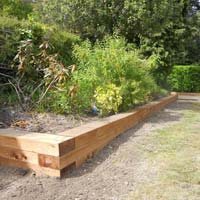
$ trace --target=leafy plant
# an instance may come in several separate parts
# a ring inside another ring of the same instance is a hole
[[[13,16],[18,18],[19,19],[27,19],[29,14],[32,13],[33,9],[31,2],[26,2],[22,0],[1,0],[0,5],[0,10],[3,15],[8,16]]]
[[[80,38],[76,35],[61,30],[55,26],[48,26],[44,24],[29,21],[25,20],[19,20],[15,17],[3,16],[0,15],[0,64],[6,64],[10,65],[14,58],[17,53],[17,49],[21,41],[24,41],[30,39],[32,40],[33,44],[38,46],[45,41],[49,41],[54,48],[48,49],[49,53],[53,54],[57,54],[60,61],[66,65],[70,65],[73,64],[72,51],[74,44],[78,44],[80,42]]]
[[[122,103],[122,97],[120,94],[120,88],[113,84],[107,84],[109,85],[101,86],[100,88],[100,86],[96,88],[95,95],[94,95],[98,108],[102,109],[101,110],[101,115],[107,115],[114,112],[115,113],[117,113],[119,111],[119,107]]]
[[[190,65],[188,66],[174,66],[171,73],[168,78],[168,81],[170,85],[172,90],[182,92],[200,92],[200,66]]]
[[[93,47],[90,42],[86,41],[81,45],[76,45],[74,50],[74,54],[77,61],[77,69],[73,76],[72,84],[77,86],[76,95],[75,93],[74,99],[76,102],[76,110],[83,111],[88,110],[91,106],[91,104],[94,100],[94,95],[100,97],[97,93],[98,90],[101,94],[105,93],[107,96],[111,93],[105,91],[111,89],[106,87],[106,85],[113,85],[118,88],[120,88],[120,95],[122,98],[122,103],[120,103],[119,110],[126,110],[132,107],[133,105],[147,101],[153,95],[158,92],[158,87],[149,73],[150,67],[147,61],[140,59],[137,51],[133,49],[132,45],[127,44],[125,38],[115,37],[107,37],[104,41],[96,43]],[[105,86],[105,90],[103,89]]]
[[[58,87],[60,87],[68,80],[66,80],[70,75],[72,71],[70,67],[66,68],[57,58],[57,54],[49,54],[47,50],[51,47],[48,42],[43,42],[39,47],[33,44],[33,41],[29,39],[30,40],[22,41],[20,46],[19,46],[17,55],[16,55],[14,60],[17,65],[14,65],[14,67],[17,66],[17,74],[16,78],[6,74],[0,73],[1,76],[7,78],[8,82],[14,89],[18,97],[21,108],[24,110],[30,109],[33,106],[40,104],[50,90],[54,90]]]
[[[153,0],[149,1],[145,0],[106,0],[102,1],[90,0],[85,1],[79,0],[45,0],[37,2],[37,14],[43,22],[51,24],[57,24],[64,29],[77,33],[83,38],[92,41],[93,43],[98,40],[102,40],[105,36],[110,35],[117,31],[118,33],[136,46],[144,57],[147,58],[154,54],[158,56],[156,74],[159,82],[164,83],[163,77],[165,78],[174,64],[181,64],[196,63],[200,62],[199,54],[200,48],[200,34],[199,30],[200,22],[199,12],[200,8],[200,4],[199,0],[183,0],[179,1],[171,0],[158,0]],[[160,76],[158,73],[162,75],[162,80],[159,80]]]

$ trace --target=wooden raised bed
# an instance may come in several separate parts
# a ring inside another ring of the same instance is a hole
[[[0,129],[0,165],[9,166],[13,166],[21,168],[26,168],[42,172],[51,176],[61,177],[64,170],[73,164],[78,167],[89,157],[94,153],[101,149],[117,136],[127,130],[131,128],[152,114],[160,110],[177,99],[178,95],[175,93],[167,97],[140,107],[130,112],[114,115],[103,119],[99,121],[95,121],[73,129],[62,132],[57,135],[44,134],[38,133],[26,133],[9,129]]]
[[[178,92],[176,93],[180,96],[200,96],[200,93],[190,93],[182,92]]]

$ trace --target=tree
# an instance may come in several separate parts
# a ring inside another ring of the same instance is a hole
[[[27,19],[29,14],[31,13],[33,8],[32,9],[32,4],[30,2],[19,0],[1,0],[0,5],[0,10],[3,15],[10,15],[18,18],[19,19]]]
[[[168,73],[171,66],[175,63],[186,63],[194,61],[196,62],[200,62],[198,53],[200,50],[199,43],[200,39],[199,28],[199,15],[200,1],[198,0],[144,0],[105,0],[101,1],[91,0],[44,0],[38,4],[38,13],[43,21],[47,23],[55,23],[64,29],[80,34],[82,38],[86,39],[87,38],[94,42],[103,39],[105,35],[116,32],[120,35],[124,36],[127,40],[135,45],[140,51],[143,56],[148,57],[153,56],[155,63],[156,71]]]

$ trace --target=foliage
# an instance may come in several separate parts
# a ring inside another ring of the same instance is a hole
[[[28,21],[20,21],[16,18],[4,17],[0,17],[0,64],[1,62],[0,71],[0,83],[3,83],[3,87],[0,88],[1,92],[7,93],[11,93],[10,87],[17,91],[17,95],[22,107],[25,109],[31,106],[35,103],[36,106],[44,100],[43,94],[46,98],[46,96],[53,84],[57,83],[56,87],[67,78],[70,73],[71,68],[64,66],[69,66],[73,63],[72,50],[73,45],[79,43],[79,37],[70,33],[64,32],[53,26],[49,27],[39,23],[31,23]]]
[[[38,3],[37,11],[39,16],[46,23],[54,24],[55,23],[66,29],[80,34],[83,39],[88,38],[93,42],[97,40],[101,40],[108,34],[112,35],[116,31],[130,42],[140,49],[140,53],[146,58],[156,54],[157,59],[156,64],[155,73],[160,75],[156,76],[159,82],[164,82],[167,80],[159,80],[159,77],[165,77],[170,71],[171,66],[178,64],[200,62],[199,55],[200,47],[199,43],[200,39],[200,34],[199,30],[200,22],[199,14],[200,4],[199,0],[184,0],[180,1],[172,0],[159,0],[153,0],[149,1],[145,0],[107,0],[103,1],[89,0],[72,0],[44,0]]]
[[[175,8],[177,12],[178,10],[176,18],[179,15],[184,3],[177,3],[173,0],[168,1],[164,0],[161,5],[160,0],[154,0],[150,2],[145,0],[138,1],[136,0],[131,1],[129,0],[117,0],[119,1],[112,0],[100,1],[98,2],[94,0],[83,1],[79,0],[70,1],[68,0],[45,0],[38,4],[38,8],[40,13],[44,18],[45,22],[50,23],[56,22],[62,26],[72,29],[79,32],[83,37],[96,39],[100,39],[108,33],[109,34],[114,32],[116,28],[130,41],[135,41],[138,45],[140,41],[140,35],[150,35],[154,33],[159,33],[166,24],[174,14]]]
[[[69,113],[73,112],[78,113],[82,112],[86,113],[90,111],[92,106],[95,105],[101,111],[100,114],[105,115],[127,110],[131,108],[135,105],[147,101],[156,95],[159,94],[160,90],[149,73],[150,68],[148,62],[140,59],[137,53],[131,45],[127,44],[124,38],[116,37],[107,37],[103,42],[97,42],[94,46],[88,41],[83,42],[81,45],[75,45],[73,55],[76,61],[76,65],[73,65],[71,69],[73,72],[72,76],[62,85],[53,90],[50,90],[40,106],[40,109],[63,113]]]
[[[27,19],[29,14],[32,13],[33,9],[32,4],[30,2],[26,2],[22,0],[1,0],[0,5],[0,10],[2,15],[6,16],[10,16],[17,17],[19,19]]]
[[[174,66],[172,71],[168,79],[171,86],[172,90],[182,92],[200,92],[200,66],[190,65],[192,66]]]
[[[77,65],[73,77],[71,85],[74,86],[75,91],[73,97],[74,105],[73,109],[80,111],[87,111],[95,101],[96,100],[99,107],[101,109],[108,113],[112,110],[115,112],[119,110],[127,110],[135,104],[144,102],[150,98],[152,94],[158,92],[158,88],[148,72],[149,71],[148,62],[140,59],[136,51],[129,45],[127,45],[125,39],[116,37],[107,37],[103,42],[99,42],[92,46],[90,42],[86,41],[81,45],[76,45],[74,51],[74,55],[77,61]],[[115,95],[111,93],[111,85],[116,92],[120,87],[120,97],[116,99],[123,98],[114,105],[105,106],[109,103],[105,101],[111,95]],[[106,105],[99,101],[102,98]],[[108,96],[104,99],[103,95]],[[106,107],[109,109],[106,111]],[[117,103],[122,101],[122,103]]]
[[[92,105],[97,106],[105,114],[126,110],[137,104],[147,101],[162,92],[157,84],[167,87],[167,76],[174,64],[185,64],[200,63],[199,53],[200,49],[200,4],[199,0],[162,0],[162,4],[159,0],[106,0],[102,1],[88,0],[43,0],[32,3],[21,0],[0,0],[0,71],[1,75],[0,82],[7,86],[11,85],[14,90],[18,92],[18,99],[22,94],[21,101],[27,103],[27,96],[30,103],[30,95],[32,105],[34,101],[39,108],[62,113],[77,112],[88,112]],[[11,92],[7,87],[1,88],[0,92]],[[81,44],[80,38],[87,39]],[[190,89],[187,82],[188,90],[194,90],[194,86]],[[30,91],[35,91],[36,87],[36,91],[32,96]],[[170,78],[177,83],[176,78]],[[10,68],[14,60],[14,67]],[[110,101],[111,96],[115,101]]]
[[[17,48],[20,42],[20,41],[30,39],[32,40],[34,44],[39,45],[44,41],[48,41],[52,44],[53,48],[50,49],[51,53],[56,53],[59,55],[59,59],[66,65],[72,64],[72,47],[74,43],[79,43],[79,37],[70,33],[64,32],[60,30],[54,26],[47,27],[46,25],[38,23],[32,23],[28,21],[20,21],[15,18],[5,17],[0,17],[0,63],[11,65],[13,59],[17,52]]]
[[[178,59],[176,63],[181,64],[194,64],[194,63],[198,65],[200,64],[200,28],[199,30],[200,24],[200,11],[198,10],[199,11],[195,14],[194,14],[192,18],[188,19],[187,24],[187,33],[185,36],[186,39],[184,41],[183,46],[185,46],[186,52],[185,50],[185,55]],[[199,2],[199,10],[200,8],[200,0]]]
[[[117,87],[113,84],[107,84],[109,85],[101,86],[100,88],[100,86],[96,88],[95,95],[94,95],[97,105],[97,106],[101,108],[101,114],[103,115],[107,115],[113,112],[116,113],[118,112],[119,107],[122,103],[122,97],[120,94],[120,87]]]
[[[21,35],[19,30],[23,27],[26,27],[27,25],[24,21],[20,21],[15,18],[3,17],[0,16],[0,63],[7,64],[8,64],[13,60],[14,56],[16,53],[17,46],[20,39]]]
[[[45,33],[44,37],[47,40],[52,44],[53,48],[51,49],[51,53],[55,53],[58,54],[59,58],[66,66],[74,63],[72,52],[73,51],[73,47],[75,44],[79,44],[81,41],[79,37],[79,36],[76,35],[65,31],[61,31],[58,27],[54,26],[50,27],[45,26]]]
[[[17,67],[17,72],[16,77],[3,73],[0,73],[0,75],[7,79],[6,85],[11,86],[15,91],[18,97],[19,103],[23,110],[29,109],[34,105],[39,104],[45,97],[49,90],[53,90],[54,88],[63,84],[70,75],[71,69],[67,68],[58,60],[58,56],[55,54],[49,54],[47,50],[51,47],[48,42],[44,42],[39,46],[35,45],[33,40],[27,39],[29,40],[22,41],[20,46],[19,46],[17,55],[16,55],[14,60],[17,64],[13,65]]]

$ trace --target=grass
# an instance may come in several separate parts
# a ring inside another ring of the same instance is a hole
[[[150,151],[144,148],[143,152],[148,163],[148,167],[154,175],[149,176],[146,181],[137,185],[129,195],[128,199],[133,200],[200,200],[200,104],[196,103],[188,110],[183,112],[183,116],[182,120],[178,123],[167,128],[165,128],[156,132],[145,140],[145,145],[152,144],[154,150]]]

